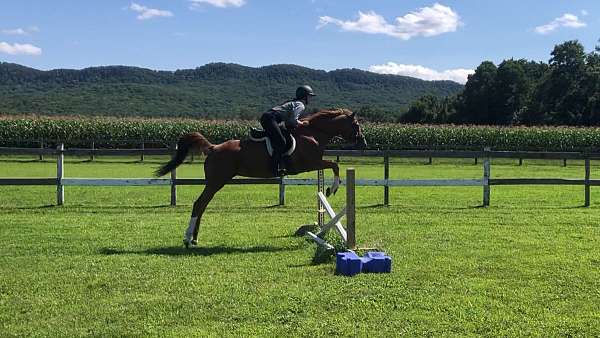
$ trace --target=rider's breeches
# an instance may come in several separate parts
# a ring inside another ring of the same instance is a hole
[[[278,124],[277,117],[273,114],[268,112],[263,114],[260,120],[261,125],[263,129],[267,134],[272,143],[274,150],[279,153],[282,153],[285,147],[286,141]]]

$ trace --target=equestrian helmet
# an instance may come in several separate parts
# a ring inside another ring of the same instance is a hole
[[[316,96],[316,95],[311,87],[307,85],[303,85],[299,87],[298,87],[296,91],[296,99],[301,99],[305,98],[309,96]]]

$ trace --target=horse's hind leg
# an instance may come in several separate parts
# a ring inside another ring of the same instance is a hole
[[[189,245],[197,245],[197,240],[202,216],[208,205],[213,198],[216,193],[225,185],[223,184],[208,184],[204,189],[201,195],[195,202],[193,206],[190,222],[186,231],[185,236],[183,241],[185,246],[189,248]]]

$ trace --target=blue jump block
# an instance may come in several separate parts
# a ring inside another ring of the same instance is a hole
[[[366,273],[387,273],[391,272],[391,264],[392,262],[391,257],[387,256],[384,252],[368,252],[361,258],[351,251],[347,251],[349,252],[337,253],[336,258],[336,273],[347,276],[353,276],[361,272]]]
[[[391,264],[392,262],[391,257],[387,256],[384,252],[367,252],[363,258],[361,259],[363,263],[363,267],[362,272],[381,273],[391,273]]]
[[[354,276],[362,271],[363,263],[360,257],[358,257],[354,252],[348,251],[350,252],[336,253],[336,273],[347,276]]]

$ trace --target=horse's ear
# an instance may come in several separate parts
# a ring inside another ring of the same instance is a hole
[[[351,112],[349,116],[349,117],[354,118],[355,116],[355,112]]]

